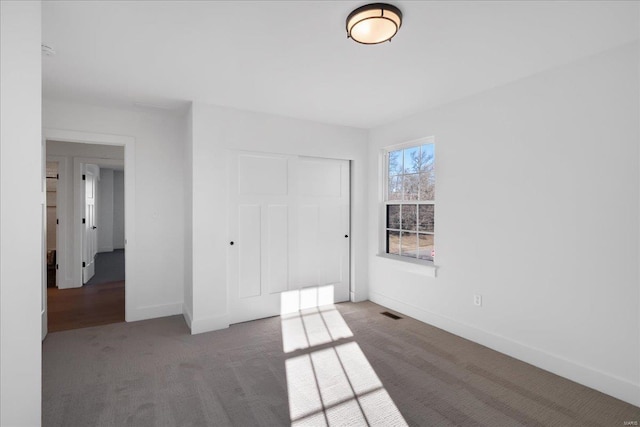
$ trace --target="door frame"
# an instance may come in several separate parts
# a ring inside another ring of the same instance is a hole
[[[124,146],[124,163],[125,175],[124,179],[125,205],[125,278],[125,321],[131,321],[133,308],[132,295],[131,289],[135,289],[136,281],[134,270],[136,255],[135,220],[135,138],[131,136],[95,133],[51,128],[43,128],[44,149],[46,149],[46,141],[60,141],[77,143],[118,146]],[[73,252],[78,255],[73,255],[72,261],[78,264],[77,268],[72,268],[73,272],[80,271],[80,284],[82,280],[82,256],[81,249],[77,245],[81,234],[79,233],[81,222],[78,209],[74,209],[74,220],[76,224],[74,231],[74,247]],[[76,161],[90,162],[97,160],[99,164],[110,165],[109,159],[97,159],[75,158],[72,176],[75,176],[79,169],[76,165]],[[75,192],[76,186],[80,186],[78,179],[74,179],[74,202],[74,208],[79,200],[79,191]],[[116,160],[117,164],[122,166],[122,161]]]

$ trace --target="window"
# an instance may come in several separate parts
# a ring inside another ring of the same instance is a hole
[[[385,237],[387,254],[429,261],[433,261],[435,254],[434,238],[435,196],[435,150],[433,139],[431,138],[399,148],[395,147],[385,152],[386,167],[385,174],[386,188],[384,200],[385,206]]]

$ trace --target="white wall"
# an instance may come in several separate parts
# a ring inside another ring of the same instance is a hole
[[[113,237],[114,231],[114,170],[109,168],[100,168],[100,178],[98,183],[97,198],[97,219],[96,217],[97,232],[98,252],[111,252],[114,248],[114,241]]]
[[[58,217],[60,221],[58,227],[60,247],[57,248],[57,260],[59,267],[57,274],[57,286],[62,289],[82,286],[81,251],[80,244],[76,238],[78,229],[74,212],[77,201],[75,199],[75,192],[81,190],[74,185],[74,179],[80,179],[80,171],[74,171],[74,158],[95,163],[110,162],[120,165],[124,165],[124,148],[120,146],[76,143],[52,140],[46,142],[46,150],[47,158],[55,160],[59,162],[58,170],[59,174],[58,186],[59,196]],[[100,210],[101,201],[99,191],[98,210]],[[98,224],[99,234],[102,227]],[[100,212],[98,212],[98,221],[100,221]]]
[[[182,313],[183,289],[184,232],[183,221],[183,164],[185,116],[162,111],[139,109],[126,110],[51,100],[43,100],[43,127],[49,128],[135,137],[135,222],[131,225],[135,230],[136,241],[135,252],[135,265],[127,265],[127,287],[126,291],[127,307],[126,319],[130,321]]]
[[[41,311],[43,307],[42,290],[42,253],[43,237],[41,227],[45,210],[42,174],[41,111],[41,2],[2,2],[0,4],[0,262],[0,426],[38,426],[41,422]]]
[[[125,249],[125,241],[124,206],[125,208],[124,199],[124,171],[116,170],[113,175],[113,245],[114,249]]]
[[[377,217],[381,191],[373,184],[369,190],[369,212],[373,213],[369,225],[370,299],[376,302],[640,406],[639,279],[638,273],[639,193],[639,112],[638,43],[633,43],[374,129],[370,134],[369,182],[379,182],[379,154],[382,147],[426,136],[436,136],[436,263],[439,267],[437,278],[430,278],[403,263],[377,257],[381,218]],[[483,307],[473,306],[473,294],[483,295]]]
[[[191,241],[191,265],[187,267],[191,275],[191,283],[187,292],[192,292],[192,313],[185,313],[185,317],[192,315],[191,330],[195,333],[227,327],[229,323],[227,307],[227,253],[229,246],[228,215],[228,177],[227,166],[228,150],[243,150],[345,159],[352,161],[351,285],[357,300],[367,299],[366,216],[366,168],[367,132],[359,129],[328,125],[264,114],[254,113],[195,103],[191,111],[192,140],[190,148],[192,209],[190,217]]]

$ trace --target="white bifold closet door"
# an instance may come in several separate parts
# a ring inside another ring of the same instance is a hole
[[[333,285],[334,302],[348,301],[349,297],[350,269],[349,262],[349,228],[350,204],[349,161],[318,158],[242,152],[234,152],[230,163],[229,262],[229,302],[231,323],[247,321],[281,314],[281,293],[316,286]]]

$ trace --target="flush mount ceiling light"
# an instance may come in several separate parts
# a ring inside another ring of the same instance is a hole
[[[386,41],[390,41],[395,35],[400,27],[402,22],[402,12],[395,6],[383,3],[375,3],[360,7],[351,12],[347,18],[346,23],[347,36],[357,42],[364,44],[378,44]]]

